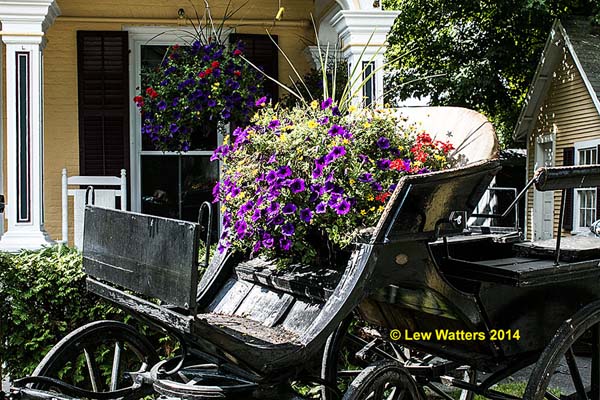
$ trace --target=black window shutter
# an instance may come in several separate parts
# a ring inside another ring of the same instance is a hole
[[[231,34],[230,39],[231,43],[236,43],[241,40],[244,45],[244,56],[255,65],[263,69],[265,74],[278,81],[278,50],[275,44],[278,41],[277,36],[271,35],[271,38],[267,35],[249,34]],[[279,98],[279,88],[276,83],[265,77],[264,82],[265,90],[267,95],[276,102]]]
[[[574,193],[573,189],[569,189],[566,191],[565,206],[563,228],[569,231],[573,230],[573,207]],[[574,147],[563,148],[563,166],[571,166],[575,164],[575,151]]]
[[[128,44],[127,32],[119,31],[77,31],[78,69],[79,134],[80,175],[118,176],[122,168],[129,169],[129,105]]]

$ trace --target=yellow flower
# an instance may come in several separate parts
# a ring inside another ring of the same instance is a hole
[[[440,161],[444,160],[443,159],[443,157],[441,155],[437,154],[434,155],[435,160]]]
[[[239,199],[244,199],[246,197],[246,193],[244,192],[240,192],[238,196]]]
[[[227,206],[223,205],[221,207],[221,213],[224,213],[226,211],[226,207]]]
[[[351,142],[347,139],[343,139],[342,142],[342,143],[346,145],[350,143]]]
[[[377,213],[381,213],[384,209],[384,207],[383,206],[379,206],[377,211],[379,212]]]
[[[404,149],[404,147],[402,146],[398,146],[398,150],[401,151],[405,150]]]
[[[219,87],[220,85],[220,83],[219,82],[215,82],[214,84],[213,82],[213,86]]]
[[[365,211],[367,210],[362,209],[361,211],[360,209],[360,214],[363,216],[365,216],[367,212]]]
[[[354,185],[355,184],[355,180],[354,179],[350,179],[349,181],[350,185]]]
[[[351,105],[350,107],[349,105],[348,111],[351,113],[355,112],[357,109],[357,107],[353,105]]]
[[[283,133],[281,133],[279,138],[281,142],[282,141],[285,141],[286,139],[286,135]]]
[[[317,109],[317,108],[319,104],[317,100],[313,100],[310,105],[312,109]]]
[[[367,122],[366,122],[363,124],[364,128],[369,128],[373,125],[371,123]]]
[[[226,145],[229,143],[229,135],[225,135],[227,136],[224,136],[223,140],[223,144]]]
[[[372,201],[374,200],[374,196],[373,195],[369,195],[367,198],[368,201]]]
[[[371,207],[370,210],[371,211],[375,211],[375,207]]]
[[[307,124],[310,129],[315,129],[318,125],[316,121],[312,120],[309,120]]]

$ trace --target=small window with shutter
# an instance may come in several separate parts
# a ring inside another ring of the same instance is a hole
[[[129,106],[128,43],[127,32],[117,31],[77,31],[78,70],[78,83],[80,170],[80,175],[119,176],[121,168],[129,169]]]
[[[573,190],[573,231],[586,231],[592,223],[598,219],[598,188],[578,188]],[[592,141],[578,142],[573,149],[574,155],[574,165],[585,165],[598,164],[600,160],[600,140],[594,140]]]

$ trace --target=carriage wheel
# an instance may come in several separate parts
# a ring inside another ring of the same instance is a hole
[[[600,302],[594,302],[581,309],[570,319],[564,322],[543,352],[534,367],[523,398],[530,400],[555,399],[572,399],[591,400],[600,399]],[[582,337],[586,341],[591,339],[591,367],[586,366],[581,359],[577,359],[574,345],[581,342]],[[569,393],[557,393],[557,380],[563,377],[561,386],[565,387],[564,376],[568,376],[573,388]]]
[[[348,389],[344,395],[343,400],[418,400],[422,399],[417,386],[413,378],[400,363],[393,361],[384,361],[373,364],[364,369],[350,385]]]
[[[158,356],[152,345],[133,328],[123,323],[115,321],[96,321],[81,327],[70,333],[54,346],[38,365],[31,376],[53,378],[82,391],[99,393],[99,397],[105,398],[123,398],[134,399],[142,397],[153,391],[134,383],[129,373],[136,372],[145,372],[158,361]],[[35,383],[37,389],[48,390],[68,394],[60,384],[44,383]],[[114,397],[110,393],[115,393]]]
[[[324,350],[321,372],[321,379],[329,383],[329,387],[336,387],[343,392],[360,373],[365,368],[372,363],[383,360],[395,361],[403,365],[430,365],[441,359],[428,355],[420,356],[384,338],[376,338],[377,332],[369,328],[362,330],[355,325],[357,320],[351,315],[343,321],[327,340]],[[468,367],[457,370],[454,377],[470,383],[476,384],[476,371]],[[327,387],[321,386],[321,400],[334,400],[339,399],[339,394]],[[457,399],[462,400],[472,400],[474,396],[473,392],[466,390],[460,390]],[[429,382],[427,386],[438,392],[442,390],[439,385]]]

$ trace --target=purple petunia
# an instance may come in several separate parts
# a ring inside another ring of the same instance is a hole
[[[160,111],[164,111],[167,107],[167,105],[165,101],[163,100],[161,100],[157,105],[158,110]]]
[[[325,202],[321,202],[316,206],[315,211],[317,214],[321,214],[325,213],[327,208],[327,204]]]
[[[239,238],[242,239],[245,237],[247,230],[247,223],[243,220],[239,220],[235,223],[234,227]]]
[[[336,213],[339,215],[343,215],[347,214],[350,210],[351,208],[351,203],[344,199],[335,207],[336,209]]]
[[[272,202],[267,208],[266,210],[269,215],[275,215],[279,212],[280,208],[280,204],[277,202]]]
[[[305,182],[302,178],[297,178],[292,181],[290,188],[291,192],[295,194],[303,192],[305,189]]]
[[[279,215],[275,217],[270,221],[273,225],[274,225],[278,226],[283,224],[285,222],[283,216]]]
[[[377,182],[373,182],[371,185],[372,189],[379,192],[383,190],[382,186],[381,184]]]
[[[288,251],[290,250],[292,245],[292,241],[288,238],[285,237],[281,238],[280,237],[279,246],[283,251]]]
[[[300,211],[300,220],[306,223],[309,223],[312,219],[312,212],[309,208],[305,208],[301,210]]]
[[[332,105],[333,101],[332,98],[326,98],[321,104],[321,109],[324,110]]]
[[[290,223],[287,223],[282,226],[282,234],[285,236],[290,236],[294,235],[295,231],[295,229],[294,225]]]
[[[377,144],[380,149],[384,150],[389,148],[390,146],[390,140],[385,137],[381,137],[377,140]]]
[[[288,203],[283,207],[282,212],[285,216],[286,215],[294,214],[296,212],[297,208],[293,203]]]
[[[276,119],[271,121],[270,122],[268,126],[271,129],[275,129],[280,126],[280,121]]]
[[[389,170],[391,162],[389,159],[380,159],[382,160],[378,160],[376,164],[378,169],[386,171],[387,170]]]
[[[290,167],[286,165],[287,166],[281,166],[277,171],[277,177],[283,179],[288,177],[292,175],[292,171]]]
[[[274,244],[274,240],[272,236],[268,233],[264,232],[262,236],[262,246],[264,246],[266,248],[272,248]]]
[[[329,136],[335,137],[336,136],[343,136],[346,132],[345,128],[339,125],[335,124],[333,124],[328,131]]]
[[[277,175],[275,171],[273,170],[272,170],[268,172],[265,178],[266,181],[270,184],[272,184],[277,179]]]
[[[373,179],[372,174],[368,173],[364,173],[358,177],[358,181],[364,183],[369,183],[373,181]]]
[[[263,107],[265,106],[267,101],[267,97],[265,96],[262,97],[256,100],[255,105],[255,107]]]
[[[262,216],[262,213],[260,209],[255,209],[253,213],[251,218],[253,222],[255,222],[259,220]]]

